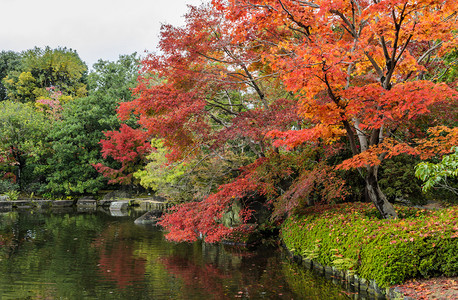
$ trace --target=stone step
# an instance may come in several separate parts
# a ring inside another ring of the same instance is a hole
[[[42,208],[43,209],[48,208],[52,206],[53,202],[52,200],[33,200],[33,201],[38,208]]]
[[[99,200],[98,203],[99,206],[106,207],[110,207],[111,203],[115,201],[113,200]]]
[[[164,202],[152,201],[142,201],[144,202],[140,202],[140,209],[147,211],[154,211],[152,210],[164,211],[171,207],[172,205],[168,203]]]
[[[95,206],[77,206],[77,212],[88,213],[96,212],[97,211],[97,207]]]
[[[72,207],[74,202],[73,200],[55,200],[57,201],[53,201],[52,204],[53,207]]]
[[[81,199],[77,201],[77,207],[80,207],[93,208],[97,207],[97,201],[95,200],[85,199]]]
[[[30,208],[35,205],[29,200],[14,200],[16,201],[11,201],[13,208]]]
[[[115,201],[110,204],[110,211],[116,211],[127,210],[128,206],[129,206],[129,202],[127,201]]]
[[[133,222],[136,224],[140,224],[144,225],[151,224],[153,225],[157,223],[162,215],[162,211],[149,211],[138,218]]]
[[[127,210],[110,210],[110,215],[116,217],[125,217],[129,215]]]

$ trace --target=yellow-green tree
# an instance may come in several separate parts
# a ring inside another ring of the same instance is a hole
[[[16,70],[10,71],[4,79],[3,77],[3,83],[7,91],[7,96],[9,100],[24,102],[32,102],[39,98],[47,97],[48,93],[47,88],[54,88],[60,91],[65,95],[75,98],[85,96],[87,93],[85,81],[87,72],[87,67],[74,50],[63,48],[51,49],[50,47],[43,48],[35,48],[21,53],[20,67]]]

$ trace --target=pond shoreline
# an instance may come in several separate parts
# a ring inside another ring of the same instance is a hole
[[[402,216],[400,220],[384,221],[373,216],[373,208],[366,209],[365,204],[345,204],[309,212],[299,217],[292,218],[283,224],[282,233],[284,245],[292,260],[308,269],[313,269],[324,276],[335,277],[345,281],[345,285],[360,294],[369,293],[370,297],[394,299],[458,299],[458,286],[456,280],[456,270],[453,263],[456,259],[456,230],[454,226],[458,208],[451,207],[440,210],[422,210],[414,208],[404,208],[399,210]]]
[[[0,201],[0,212],[10,211],[16,209],[46,209],[51,208],[51,209],[74,208],[88,210],[102,208],[113,210],[123,210],[129,207],[138,207],[146,211],[149,210],[165,210],[171,206],[169,203],[158,201],[153,198],[133,199],[97,200],[86,198],[82,198],[78,200],[57,200],[35,199],[24,199],[8,201]]]
[[[407,281],[404,283],[385,288],[380,288],[374,280],[367,280],[351,273],[345,270],[340,270],[334,267],[325,266],[315,261],[296,254],[288,249],[285,244],[281,244],[290,260],[294,262],[299,266],[305,269],[310,270],[322,277],[327,279],[347,290],[349,295],[356,294],[362,297],[367,297],[377,299],[416,299],[420,296],[423,299],[432,299],[441,295],[446,295],[449,297],[458,297],[458,291],[454,285],[456,286],[457,277],[446,277]],[[131,199],[105,200],[81,199],[76,201],[70,200],[57,200],[27,199],[28,200],[5,201],[0,201],[0,212],[5,212],[17,210],[26,210],[30,209],[35,210],[57,211],[68,210],[83,212],[91,212],[101,209],[113,213],[115,209],[124,210],[135,208],[139,208],[144,211],[151,211],[160,207],[164,210],[168,208],[169,204],[151,199]],[[243,243],[238,243],[226,241],[222,244],[238,247],[248,247]]]
[[[422,278],[409,280],[401,284],[394,285],[384,289],[379,287],[374,280],[368,280],[349,273],[348,270],[339,270],[334,267],[324,266],[317,262],[295,254],[288,249],[286,245],[282,244],[283,249],[288,256],[288,259],[300,266],[332,281],[332,283],[340,285],[352,294],[358,294],[361,298],[380,299],[401,299],[405,300],[426,299],[458,299],[458,277],[447,277],[443,276],[437,277],[433,277],[428,279]]]
[[[0,240],[6,247],[0,248],[0,274],[0,283],[0,298],[17,299],[33,298],[60,299],[235,299],[306,299],[310,295],[316,295],[320,299],[349,300],[341,286],[335,286],[328,280],[306,271],[285,259],[283,251],[276,247],[258,247],[254,249],[245,249],[217,244],[209,244],[199,241],[192,243],[175,243],[166,241],[163,231],[155,226],[136,226],[133,221],[140,211],[136,208],[128,210],[128,216],[122,217],[98,211],[79,212],[74,209],[64,213],[50,209],[44,211],[20,209],[0,214]]]
[[[351,294],[357,294],[363,298],[378,299],[402,299],[409,300],[414,298],[406,298],[406,296],[401,289],[395,286],[384,289],[379,287],[377,283],[373,280],[369,280],[359,277],[355,274],[351,274],[348,270],[340,270],[334,267],[323,265],[316,261],[297,255],[292,252],[283,244],[282,246],[288,255],[290,260],[295,262],[298,265],[330,280],[335,284],[341,285],[343,287]]]

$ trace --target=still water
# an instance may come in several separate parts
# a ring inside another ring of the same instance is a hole
[[[0,213],[0,299],[188,299],[349,299],[340,287],[292,264],[282,257],[281,251],[275,248],[260,248],[254,251],[219,245],[210,245],[199,242],[191,244],[166,242],[160,229],[152,226],[138,226],[133,223],[135,216],[117,217],[102,212],[92,213],[39,213],[31,211]]]

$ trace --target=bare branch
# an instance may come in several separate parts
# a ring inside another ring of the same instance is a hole
[[[381,36],[380,41],[383,51],[385,59],[387,62],[390,58],[390,55],[389,57],[387,46],[385,41],[384,36]]]
[[[312,8],[319,8],[321,7],[317,4],[310,2],[299,0],[292,0],[292,2],[296,2],[300,3],[301,6],[308,6]]]
[[[434,46],[427,50],[418,60],[418,62],[420,62],[427,57],[434,51],[440,47],[442,46],[443,42],[444,41],[441,41]]]
[[[224,60],[218,59],[213,57],[200,52],[196,52],[197,54],[213,61],[219,62],[222,63],[230,64],[234,64],[234,62],[232,62]]]
[[[277,12],[278,12],[275,8],[269,5],[254,4],[249,1],[245,1],[248,5],[249,6],[257,8],[265,8],[269,10],[273,10]]]
[[[447,74],[450,69],[454,64],[458,63],[458,59],[448,64],[447,68],[445,69],[443,73],[438,76],[434,78],[432,79],[436,81],[437,81],[441,79],[446,74]]]
[[[397,63],[401,57],[403,53],[407,47],[410,41],[413,36],[412,34],[410,35],[409,36],[407,40],[403,46],[403,48],[402,48],[394,62],[395,62],[396,65]]]

